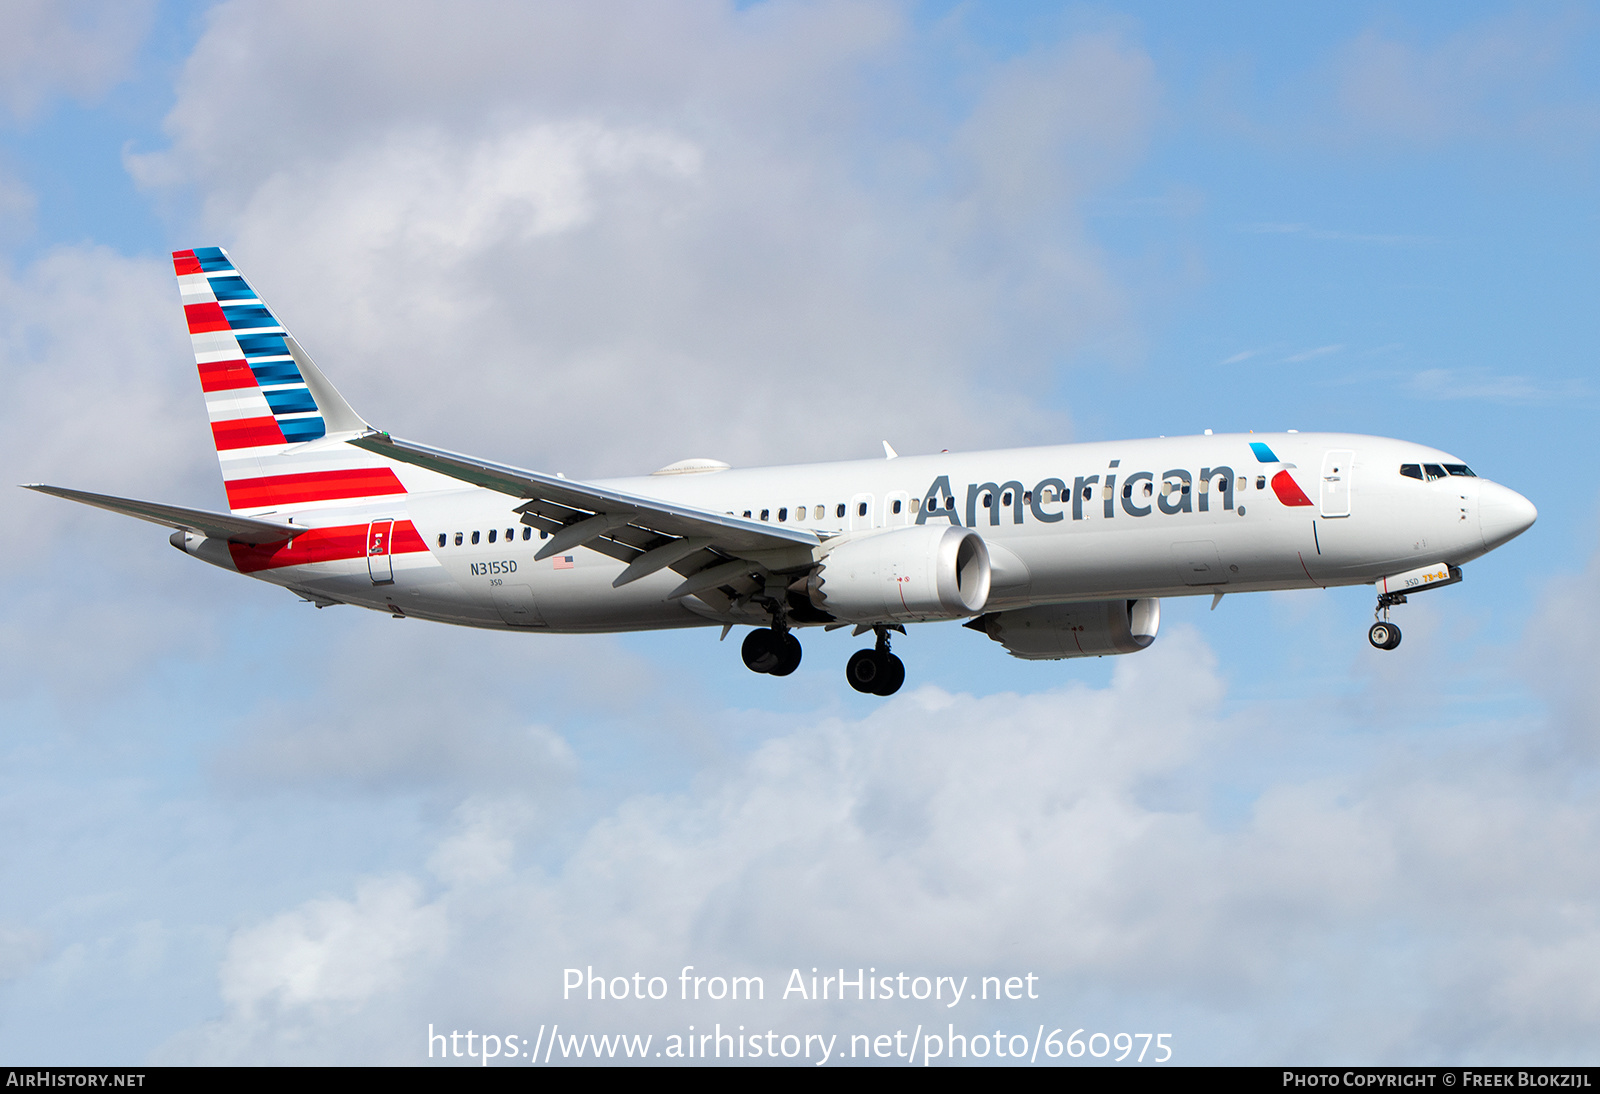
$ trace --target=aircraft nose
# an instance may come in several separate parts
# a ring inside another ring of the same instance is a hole
[[[1529,528],[1537,518],[1537,510],[1529,500],[1509,488],[1487,480],[1479,480],[1479,509],[1481,536],[1485,549],[1491,550],[1509,541]]]

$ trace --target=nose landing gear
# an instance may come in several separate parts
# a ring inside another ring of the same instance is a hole
[[[1401,644],[1402,635],[1399,627],[1388,620],[1388,610],[1391,606],[1406,603],[1405,595],[1398,593],[1384,593],[1379,596],[1375,616],[1377,620],[1369,629],[1368,635],[1369,643],[1374,647],[1381,650],[1393,650]]]
[[[1399,628],[1392,623],[1385,621],[1380,621],[1373,624],[1369,631],[1368,637],[1371,645],[1378,649],[1385,650],[1393,650],[1400,644],[1402,635]]]
[[[846,671],[847,682],[858,692],[886,697],[897,692],[904,682],[905,669],[902,661],[890,652],[888,627],[876,627],[877,641],[874,649],[857,651],[847,662]]]

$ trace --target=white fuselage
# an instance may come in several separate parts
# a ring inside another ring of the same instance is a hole
[[[1401,465],[1461,465],[1455,457],[1409,442],[1361,435],[1297,433],[1191,436],[638,477],[597,484],[619,491],[817,532],[827,545],[908,524],[965,525],[982,533],[994,573],[985,612],[1064,602],[1290,589],[1366,583],[1432,563],[1461,566],[1531,524],[1532,506],[1506,487],[1462,473],[1422,480],[1400,474]],[[543,537],[520,522],[516,498],[477,487],[412,493],[360,506],[325,501],[270,514],[316,528],[362,529],[375,521],[397,521],[379,549],[259,568],[238,564],[240,548],[190,535],[184,549],[219,565],[242,570],[321,602],[348,603],[415,617],[476,626],[580,632],[765,622],[766,613],[749,604],[718,612],[694,597],[667,599],[682,577],[667,570],[613,589],[623,563],[585,548],[535,562]],[[1251,442],[1267,446],[1272,462],[1255,455]],[[1291,484],[1273,483],[1285,471]]]

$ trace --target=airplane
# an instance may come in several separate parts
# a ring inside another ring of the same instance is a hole
[[[1401,440],[1337,433],[1214,434],[901,457],[884,441],[884,458],[741,470],[711,459],[686,459],[640,477],[584,482],[405,441],[369,425],[338,392],[220,247],[172,253],[229,506],[227,514],[33,484],[29,488],[170,527],[173,547],[204,562],[284,587],[319,608],[347,603],[408,618],[515,631],[563,633],[720,626],[749,626],[741,658],[754,672],[786,677],[802,662],[797,629],[849,627],[876,640],[847,659],[846,680],[858,692],[887,697],[902,687],[906,669],[889,644],[909,623],[960,622],[1022,659],[1046,660],[1137,653],[1156,640],[1163,598],[1275,590],[1373,584],[1378,600],[1368,640],[1378,650],[1394,650],[1402,638],[1388,611],[1418,592],[1461,582],[1463,566],[1524,532],[1538,516],[1530,501],[1443,451]]]

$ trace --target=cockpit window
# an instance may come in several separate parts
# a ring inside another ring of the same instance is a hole
[[[1423,469],[1429,482],[1446,477],[1446,473],[1442,465],[1436,464],[1424,464]]]
[[[1410,477],[1420,481],[1424,478],[1420,464],[1402,464],[1400,467],[1400,475]]]
[[[1470,477],[1476,477],[1474,472],[1466,465],[1462,464],[1444,464],[1443,467],[1451,476]]]

